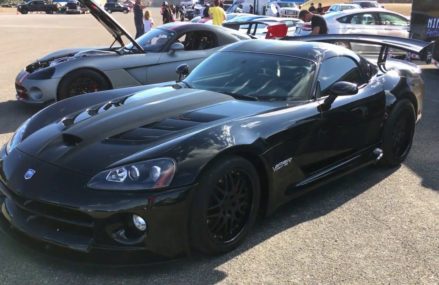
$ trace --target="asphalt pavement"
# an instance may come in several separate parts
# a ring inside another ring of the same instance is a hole
[[[111,266],[75,260],[69,254],[57,255],[42,249],[31,243],[11,236],[8,232],[0,231],[0,284],[166,284],[257,283],[280,284],[439,284],[439,96],[439,71],[431,66],[423,66],[423,73],[426,89],[423,118],[417,127],[412,151],[404,164],[394,169],[371,167],[359,171],[322,188],[279,209],[274,215],[259,222],[243,245],[231,253],[217,257],[193,256],[162,264],[150,265]],[[19,70],[40,56],[57,49],[72,47],[110,46],[113,38],[89,15],[47,15],[43,14],[13,15],[1,14],[0,19],[1,42],[0,63],[0,144],[6,143],[16,128],[27,118],[37,111],[38,107],[25,105],[15,101],[14,79]],[[115,17],[134,35],[133,14],[113,13]],[[160,23],[159,11],[153,8],[153,18]]]

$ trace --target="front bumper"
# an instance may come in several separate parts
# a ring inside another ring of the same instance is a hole
[[[36,240],[51,244],[78,252],[90,253],[98,251],[115,251],[132,252],[143,251],[170,258],[188,254],[189,249],[188,240],[188,217],[193,186],[184,187],[161,192],[139,193],[117,193],[113,191],[96,191],[78,186],[85,181],[84,177],[76,176],[69,179],[68,171],[72,177],[74,173],[42,162],[14,150],[14,161],[8,157],[0,161],[0,196],[4,197],[0,199],[2,216],[8,221],[13,228]],[[147,222],[147,229],[144,233],[136,231],[129,222],[133,214],[141,216]],[[24,180],[23,173],[31,165],[38,173],[30,180]],[[60,183],[63,179],[65,184]]]
[[[56,95],[57,87],[59,83],[60,79],[56,78],[41,80],[34,80],[28,79],[29,74],[26,70],[22,70],[17,76],[15,81],[16,95],[16,100],[31,104],[43,104],[52,101],[56,101]]]

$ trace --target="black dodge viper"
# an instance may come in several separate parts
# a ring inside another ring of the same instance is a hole
[[[254,40],[235,43],[210,56],[191,72],[183,65],[176,69],[181,78],[178,82],[107,91],[70,98],[43,109],[20,126],[11,139],[1,150],[0,167],[0,202],[3,218],[18,231],[43,242],[84,252],[96,250],[140,250],[169,257],[187,253],[191,249],[212,255],[227,252],[238,246],[248,234],[258,216],[272,213],[277,207],[295,197],[326,182],[363,166],[374,163],[392,166],[400,164],[409,153],[416,124],[422,113],[423,84],[418,67],[408,62],[388,59],[381,54],[378,66],[346,48],[326,43]],[[389,40],[385,45],[418,53],[427,46],[424,42]]]

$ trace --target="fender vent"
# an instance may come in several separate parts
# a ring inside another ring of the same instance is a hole
[[[80,143],[82,140],[81,138],[74,135],[68,134],[64,134],[62,135],[64,143],[68,146],[74,146]]]

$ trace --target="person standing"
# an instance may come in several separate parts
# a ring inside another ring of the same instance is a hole
[[[311,3],[308,11],[312,13],[313,13],[317,10],[316,9],[314,5],[314,3]]]
[[[134,5],[133,7],[134,19],[136,30],[136,34],[135,38],[137,38],[144,34],[143,18],[143,10],[140,4],[140,0],[136,0]]]
[[[149,32],[154,24],[154,22],[150,14],[150,11],[148,10],[146,10],[144,16],[143,22],[144,28],[144,33],[145,33]]]
[[[170,23],[168,22],[173,22],[173,16],[170,8],[167,1],[166,1],[162,3],[162,16],[163,24]]]
[[[301,20],[305,22],[310,22],[311,20],[311,26],[312,30],[311,35],[327,34],[328,32],[327,24],[325,20],[322,16],[318,15],[315,15],[310,12],[306,10],[301,10],[298,17]]]
[[[219,6],[220,4],[219,0],[214,0],[214,7],[210,7],[209,9],[209,13],[212,19],[212,21],[213,25],[217,25],[221,26],[224,21],[225,21],[226,17],[226,15],[224,9]]]
[[[322,15],[324,14],[323,11],[322,3],[318,3],[317,11],[316,9],[317,14]]]

